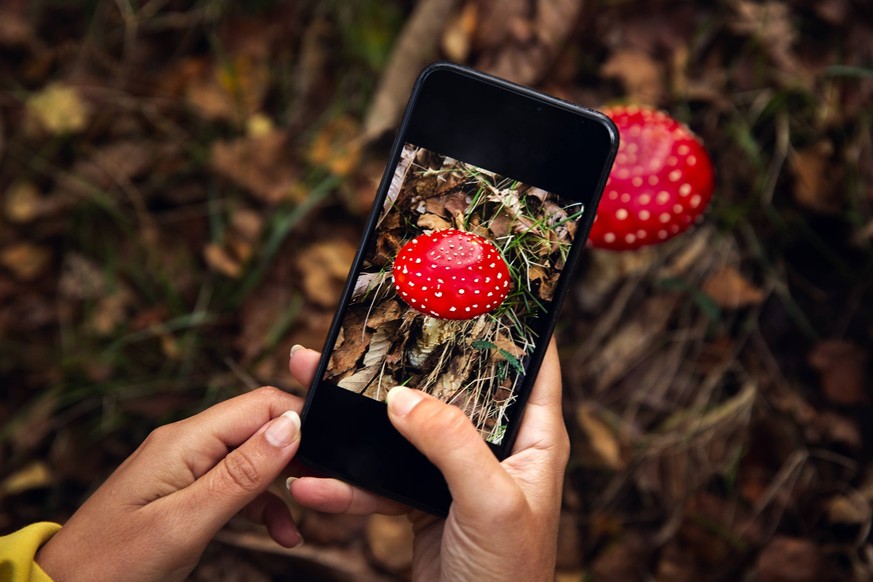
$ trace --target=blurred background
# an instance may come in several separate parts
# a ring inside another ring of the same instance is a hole
[[[464,63],[593,108],[620,102],[656,105],[688,125],[702,138],[717,168],[717,190],[705,220],[690,233],[636,252],[588,251],[557,327],[565,380],[565,415],[573,444],[561,520],[557,580],[863,580],[873,578],[870,351],[873,346],[873,6],[861,0],[599,0],[258,0],[253,2],[152,0],[3,0],[0,14],[0,534],[41,519],[63,521],[153,428],[265,383],[303,394],[287,375],[288,350],[295,342],[320,349],[374,195],[396,124],[417,71],[436,58]],[[295,509],[306,545],[293,551],[280,550],[258,529],[233,521],[211,546],[192,578],[236,580],[375,580],[403,580],[409,577],[410,533],[406,518],[328,516]]]

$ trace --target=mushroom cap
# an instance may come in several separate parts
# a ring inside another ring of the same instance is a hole
[[[614,121],[620,133],[620,146],[603,194],[589,238],[591,246],[615,250],[628,250],[665,241],[687,230],[709,205],[714,189],[714,171],[710,158],[699,139],[685,126],[661,111],[642,106],[618,106],[605,109],[604,113]]]
[[[443,229],[419,235],[408,242],[400,249],[393,266],[394,287],[402,299],[413,308],[431,317],[459,320],[468,319],[493,311],[502,304],[510,291],[510,278],[508,266],[496,247],[482,236],[454,229]]]

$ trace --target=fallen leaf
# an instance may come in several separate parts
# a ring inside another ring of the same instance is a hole
[[[614,430],[600,418],[594,404],[589,402],[584,402],[576,408],[576,420],[587,436],[587,443],[600,460],[608,467],[615,470],[622,470],[627,466],[622,454],[622,446]]]
[[[735,32],[755,38],[759,45],[770,57],[774,65],[782,71],[790,74],[798,72],[799,66],[793,48],[797,38],[797,34],[788,5],[784,2],[776,1],[755,2],[751,0],[739,0],[731,4],[735,11],[735,16],[730,22],[730,26]]]
[[[583,1],[579,0],[539,0],[532,2],[521,0],[488,1],[482,5],[481,23],[488,23],[478,26],[476,45],[481,52],[476,62],[476,67],[492,74],[523,84],[534,84],[540,81],[550,68],[559,54],[561,48],[572,32],[581,14]]]
[[[34,280],[44,272],[50,263],[52,256],[50,249],[27,242],[16,242],[0,250],[0,264],[10,270],[19,280],[26,281]]]
[[[214,242],[210,242],[204,247],[203,254],[204,260],[209,268],[214,271],[232,278],[238,278],[242,273],[242,266],[240,261],[236,258],[231,256],[225,248]]]
[[[26,465],[22,468],[5,478],[0,485],[0,498],[25,492],[34,489],[48,486],[52,481],[52,474],[47,464],[41,460],[35,460]]]
[[[795,201],[800,205],[813,211],[825,214],[834,214],[840,212],[843,206],[843,189],[836,187],[832,168],[829,167],[829,160],[832,154],[833,146],[829,141],[823,141],[801,150],[790,158],[792,172],[795,178],[793,192]]]
[[[601,74],[606,78],[618,79],[624,87],[629,101],[645,104],[658,104],[665,93],[663,68],[649,54],[639,49],[628,48],[618,50],[610,56],[601,69]]]
[[[449,60],[456,62],[465,62],[470,52],[472,44],[472,37],[476,30],[478,21],[478,6],[476,2],[468,1],[456,14],[445,28],[441,41],[441,48]],[[504,4],[508,3],[504,0]]]
[[[356,251],[355,247],[343,240],[333,240],[314,244],[301,251],[297,260],[297,265],[307,297],[316,304],[327,307],[335,306],[343,287]]]
[[[309,510],[304,512],[299,522],[300,531],[307,542],[307,546],[311,542],[323,546],[345,546],[361,537],[366,526],[364,516],[341,514],[330,514]]]
[[[29,21],[28,15],[31,14],[25,2],[4,2],[0,8],[0,46],[13,47],[25,47],[31,45],[35,40],[33,27]]]
[[[308,158],[312,164],[324,167],[334,174],[341,176],[350,176],[357,168],[361,154],[360,128],[356,120],[349,116],[340,116],[327,123],[316,135],[310,147]]]
[[[106,292],[107,286],[106,278],[102,269],[94,260],[75,252],[69,252],[64,257],[59,284],[59,290],[62,297],[74,300],[95,299],[100,297]]]
[[[861,524],[869,522],[873,516],[870,504],[857,492],[853,495],[837,495],[827,500],[824,505],[827,516],[829,522],[836,524]]]
[[[234,56],[224,61],[218,61],[210,64],[194,61],[189,67],[185,96],[188,103],[194,111],[207,120],[225,120],[242,125],[261,108],[272,79],[271,72],[265,59],[254,55],[243,54]]]
[[[219,174],[247,189],[253,196],[270,204],[277,204],[286,200],[294,200],[297,195],[295,190],[297,171],[291,155],[288,134],[284,131],[278,130],[267,134],[255,137],[246,137],[228,141],[219,140],[212,144],[210,155],[210,165]]]
[[[408,573],[412,566],[413,533],[411,524],[406,516],[378,515],[369,516],[366,527],[366,535],[367,543],[373,559],[377,565],[395,573]]]
[[[154,164],[156,158],[153,145],[146,141],[133,139],[113,142],[96,150],[88,157],[76,163],[70,172],[59,179],[56,186],[58,196],[79,196],[85,198],[90,198],[114,185],[121,185],[124,190],[129,191],[129,181],[142,175]]]
[[[868,352],[861,347],[851,342],[839,340],[826,340],[818,343],[808,357],[809,364],[818,372],[824,396],[832,403],[845,406],[854,406],[869,402],[870,396],[867,390],[867,366]]]
[[[86,128],[89,120],[90,111],[77,89],[60,83],[52,83],[30,97],[26,103],[28,113],[45,131],[55,135],[76,133]]]
[[[106,337],[114,333],[120,324],[128,319],[127,312],[133,301],[133,295],[124,285],[118,285],[110,294],[100,297],[88,315],[87,326],[98,335]]]
[[[432,213],[424,213],[419,217],[417,224],[420,227],[424,229],[437,230],[447,229],[452,227],[450,222]]]
[[[607,545],[596,554],[591,565],[590,574],[592,580],[627,582],[649,579],[648,564],[653,550],[651,542],[636,531],[628,531],[614,542]]]
[[[711,276],[703,285],[703,291],[720,307],[727,309],[738,309],[763,303],[764,295],[762,290],[752,284],[732,266],[724,266]]]
[[[563,510],[560,515],[558,526],[558,536],[556,569],[561,570],[578,570],[582,565],[582,552],[585,545],[579,530],[579,525],[575,516]]]
[[[30,222],[40,214],[41,202],[38,189],[32,182],[26,181],[17,182],[7,189],[4,204],[4,213],[11,222],[20,223]]]
[[[776,536],[759,552],[755,565],[756,580],[760,582],[814,582],[822,579],[824,564],[824,556],[818,545],[811,540],[782,536]]]

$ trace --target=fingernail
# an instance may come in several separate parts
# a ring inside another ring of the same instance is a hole
[[[298,479],[298,477],[293,477],[293,476],[287,478],[285,483],[286,489],[290,490],[292,483]]]
[[[417,404],[423,400],[423,394],[417,390],[413,390],[403,386],[396,386],[389,391],[386,397],[386,402],[389,408],[397,415],[402,417],[408,415]]]
[[[287,411],[273,421],[264,433],[266,439],[269,443],[278,448],[283,448],[288,446],[294,442],[299,438],[301,421],[299,415],[294,411]]]
[[[302,345],[296,344],[291,347],[289,355],[289,359],[293,358],[294,354],[298,351],[299,351],[305,348]]]
[[[298,548],[304,545],[304,538],[298,533],[299,541],[290,549],[293,549]]]

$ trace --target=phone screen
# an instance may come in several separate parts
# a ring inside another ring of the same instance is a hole
[[[463,410],[499,459],[509,456],[563,296],[569,291],[567,275],[577,263],[619,140],[613,124],[603,115],[457,65],[438,63],[424,70],[417,81],[393,145],[370,218],[302,414],[304,438],[297,456],[306,466],[435,514],[446,515],[452,498],[441,472],[393,428],[383,403],[389,390],[397,384],[419,389]]]
[[[530,360],[548,322],[557,282],[566,264],[584,204],[579,201],[566,199],[513,178],[407,142],[403,148],[369,244],[355,278],[354,290],[346,308],[323,380],[367,398],[383,402],[389,389],[400,384],[416,388],[464,410],[485,440],[498,446],[502,442],[510,419],[509,411],[516,400]]]

